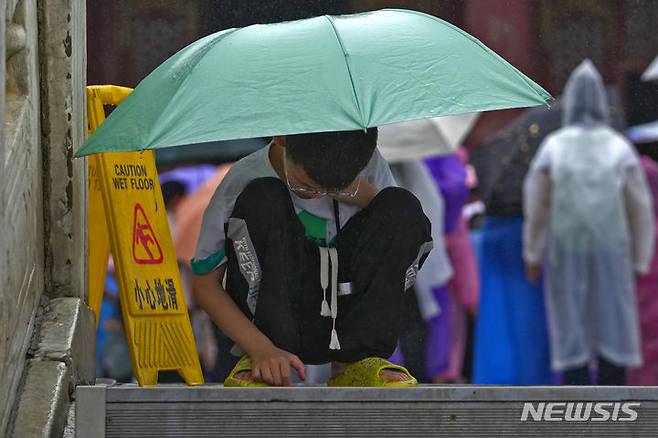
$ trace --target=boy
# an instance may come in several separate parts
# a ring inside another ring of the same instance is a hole
[[[224,384],[237,386],[290,385],[290,367],[304,380],[304,363],[317,364],[332,362],[332,385],[367,385],[402,386],[416,384],[406,370],[381,359],[391,355],[397,343],[403,292],[412,285],[418,270],[431,247],[430,226],[417,199],[407,191],[397,188],[386,163],[376,151],[377,129],[363,131],[333,132],[274,137],[271,145],[237,162],[218,188],[205,213],[200,237],[192,267],[196,275],[194,288],[197,301],[220,328],[245,353]],[[221,283],[226,271],[225,288]]]

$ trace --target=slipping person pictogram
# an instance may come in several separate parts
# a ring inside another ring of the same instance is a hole
[[[132,249],[132,253],[134,261],[139,264],[160,264],[163,260],[163,254],[160,245],[143,208],[139,203],[136,203],[134,211]]]

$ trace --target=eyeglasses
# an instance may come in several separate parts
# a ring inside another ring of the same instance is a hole
[[[360,177],[357,181],[357,186],[353,192],[329,191],[313,189],[309,189],[301,187],[293,187],[290,182],[288,177],[287,166],[287,158],[286,153],[284,148],[283,159],[284,174],[286,179],[286,183],[289,189],[290,190],[295,193],[308,196],[318,196],[322,197],[326,196],[345,197],[355,197],[360,187]]]

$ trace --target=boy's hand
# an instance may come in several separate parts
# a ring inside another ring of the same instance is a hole
[[[252,365],[252,375],[254,379],[271,385],[280,386],[289,386],[291,383],[291,367],[295,369],[300,379],[305,381],[305,372],[304,365],[300,359],[295,355],[272,345],[257,352],[250,354]]]
[[[232,339],[246,351],[252,362],[251,374],[253,379],[264,382],[270,385],[290,385],[290,367],[295,368],[301,380],[305,379],[304,365],[298,357],[288,352],[275,347],[272,343],[242,312],[220,284],[224,275],[224,266],[208,274],[195,276],[193,290],[199,304],[226,335]]]

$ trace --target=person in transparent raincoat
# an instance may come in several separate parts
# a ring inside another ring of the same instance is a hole
[[[589,384],[589,365],[598,365],[598,384],[623,385],[625,368],[639,366],[642,362],[635,291],[635,274],[647,272],[653,253],[655,234],[651,196],[637,155],[631,145],[618,133],[609,127],[609,108],[601,77],[592,63],[587,59],[571,75],[564,92],[563,127],[548,137],[540,147],[524,183],[524,256],[528,276],[531,281],[537,281],[544,266],[552,368],[557,371],[564,371],[565,384]]]

